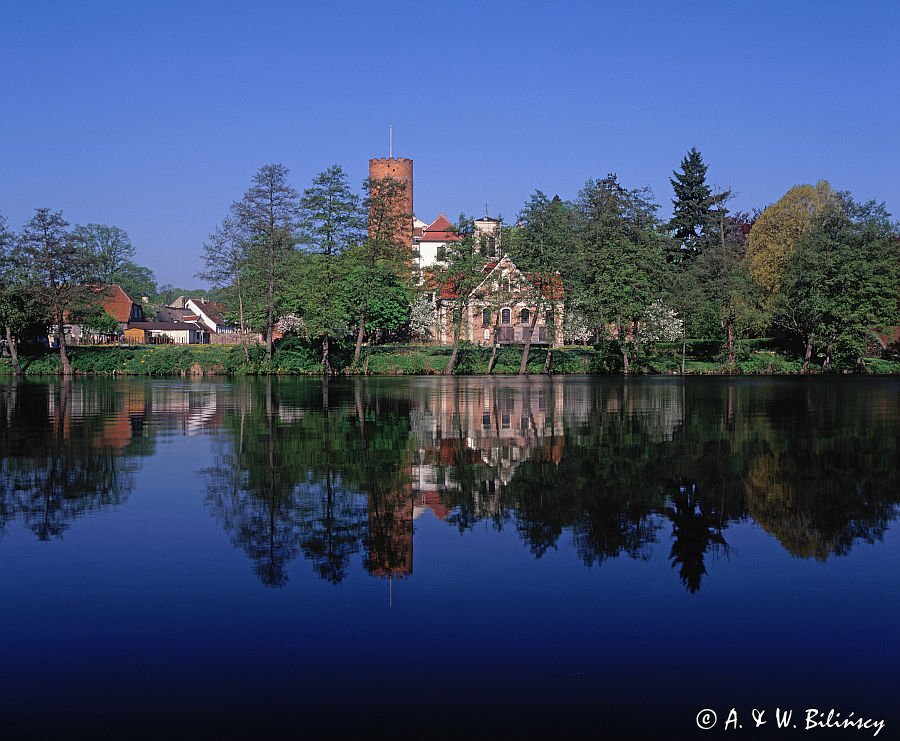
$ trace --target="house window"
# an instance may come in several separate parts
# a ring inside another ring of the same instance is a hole
[[[519,319],[521,324],[525,325],[529,323],[530,317],[530,313],[528,309],[521,309]]]
[[[490,309],[484,309],[482,313],[482,320],[483,326],[489,326],[491,322],[491,313]]]
[[[442,243],[437,245],[436,252],[436,259],[439,261],[445,261],[447,254],[446,245]]]
[[[501,314],[501,320],[502,324],[506,325],[510,324],[511,316],[510,308],[503,308]]]
[[[553,325],[554,322],[553,317],[553,312],[552,310],[548,310],[545,314],[545,322],[549,327],[549,325]]]

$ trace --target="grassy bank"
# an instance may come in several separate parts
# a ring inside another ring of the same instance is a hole
[[[78,346],[70,349],[71,364],[76,374],[91,375],[166,376],[258,375],[267,373],[264,350],[259,347],[250,348],[247,360],[241,347],[191,345],[187,346]],[[721,362],[719,343],[693,341],[685,347],[684,370],[687,375],[732,373],[773,375],[800,373],[800,359],[783,354],[766,341],[748,340],[739,344],[737,368],[730,369]],[[354,365],[347,352],[335,355],[336,365],[348,374],[411,375],[441,374],[447,366],[451,348],[414,345],[368,347],[359,363]],[[621,372],[621,358],[609,347],[566,347],[553,351],[553,372],[559,374],[617,374]],[[317,375],[321,373],[319,352],[314,348],[291,343],[276,349],[270,372],[289,375]],[[682,370],[682,345],[673,343],[657,345],[634,364],[633,371],[639,374],[677,374]],[[20,354],[20,361],[25,375],[57,375],[62,372],[58,353],[51,351]],[[490,348],[464,346],[460,351],[456,369],[457,374],[486,374]],[[494,374],[508,375],[518,373],[522,348],[504,347],[499,351]],[[873,358],[866,360],[866,370],[871,373],[900,373],[900,362]],[[547,350],[533,348],[528,367],[529,373],[543,373]],[[9,358],[0,358],[0,374],[9,375],[12,371]]]

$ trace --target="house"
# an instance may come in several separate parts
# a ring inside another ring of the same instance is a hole
[[[77,343],[105,343],[116,342],[120,340],[129,322],[134,321],[142,321],[144,317],[142,305],[132,300],[122,287],[116,284],[92,287],[97,297],[95,305],[106,314],[115,319],[118,324],[117,331],[108,333],[101,333],[94,331],[80,323],[66,323],[65,330],[68,338]]]
[[[432,267],[445,261],[447,245],[459,242],[461,238],[451,223],[444,214],[440,214],[432,223],[421,228],[414,227],[413,246],[416,257],[416,266],[420,271]]]
[[[159,321],[151,322],[142,321],[130,323],[125,331],[125,340],[131,344],[205,344],[209,342],[209,331],[195,323]]]
[[[224,305],[218,302],[209,301],[203,298],[196,299],[187,299],[183,307],[198,317],[198,321],[204,325],[210,332],[217,333],[232,333],[237,331],[237,328],[227,322],[225,318],[226,309]]]
[[[496,328],[498,344],[524,344],[531,330],[531,344],[557,347],[563,345],[564,289],[558,273],[542,276],[521,272],[509,256],[485,263],[483,280],[471,293],[465,302],[461,339],[483,346],[493,345]],[[453,343],[453,311],[460,302],[454,287],[445,281],[435,293],[436,322],[433,337],[441,344]]]

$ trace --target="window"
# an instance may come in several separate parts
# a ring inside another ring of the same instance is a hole
[[[521,309],[520,313],[519,320],[521,324],[528,324],[530,319],[530,313],[528,309]]]
[[[510,324],[511,316],[510,309],[506,308],[502,309],[501,316],[501,320],[502,324],[506,325]]]
[[[554,321],[553,316],[553,311],[551,310],[547,310],[545,314],[545,322],[549,327],[549,325],[553,325]]]
[[[483,326],[489,326],[491,322],[491,313],[490,309],[484,309],[482,313],[482,320]]]
[[[436,259],[439,261],[445,261],[447,256],[447,249],[445,244],[442,243],[437,245],[436,252]]]

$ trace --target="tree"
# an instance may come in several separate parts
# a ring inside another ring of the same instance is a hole
[[[835,195],[827,181],[819,181],[815,187],[808,185],[793,186],[780,200],[765,209],[754,223],[749,235],[747,247],[747,259],[752,277],[761,288],[767,300],[771,302],[778,294],[785,269],[800,239],[809,229],[813,219],[828,206],[834,203]]]
[[[6,348],[10,354],[14,375],[21,375],[21,368],[18,361],[16,338],[17,330],[22,328],[26,322],[27,293],[23,290],[25,285],[25,266],[15,247],[15,236],[9,228],[5,218],[0,214],[0,323],[3,327]]]
[[[574,235],[571,209],[557,195],[550,199],[540,190],[535,190],[519,216],[520,228],[514,232],[509,249],[513,261],[527,275],[530,300],[534,303],[521,360],[519,374],[526,374],[534,330],[539,316],[544,315],[549,304],[552,310],[554,300],[558,296],[561,279],[560,275],[570,261]],[[553,336],[548,336],[549,347],[545,371],[549,372],[552,355]],[[553,325],[548,323],[548,332],[553,332]]]
[[[344,288],[339,270],[339,257],[350,247],[362,242],[364,223],[359,197],[350,190],[346,175],[340,166],[334,165],[316,176],[311,186],[305,190],[300,200],[303,244],[314,255],[298,262],[303,290],[303,314],[309,336],[322,338],[322,366],[326,374],[332,373],[329,355],[330,339],[347,335],[349,319]]]
[[[803,372],[807,370],[816,344],[821,347],[824,354],[823,369],[828,369],[834,356],[855,361],[861,368],[867,330],[875,324],[900,324],[897,287],[900,283],[900,230],[891,220],[883,204],[872,202],[857,204],[849,194],[841,193],[815,217],[810,227],[799,240],[783,274],[776,321],[797,336],[804,346]]]
[[[615,174],[610,174],[606,178],[588,181],[580,193],[576,207],[579,220],[578,263],[579,279],[577,285],[579,303],[600,333],[608,336],[611,332],[621,354],[624,374],[629,374],[630,363],[640,344],[640,324],[645,318],[647,310],[661,292],[663,249],[666,239],[656,214],[657,208],[647,187],[629,190],[620,185]]]
[[[132,261],[127,261],[112,275],[108,283],[117,284],[123,289],[128,296],[137,301],[141,301],[142,297],[154,297],[157,292],[157,286],[154,274],[150,268],[138,264]]]
[[[31,288],[39,303],[45,308],[55,327],[63,374],[69,376],[72,372],[67,354],[64,326],[67,314],[89,304],[94,292],[92,288],[83,284],[82,278],[93,269],[88,256],[80,250],[68,231],[69,224],[64,219],[60,211],[54,212],[47,208],[39,208],[25,225],[19,239],[19,245],[23,258],[29,266]]]
[[[712,192],[706,181],[707,166],[703,161],[701,153],[693,146],[681,162],[681,172],[674,171],[670,182],[673,187],[675,197],[672,202],[674,206],[673,216],[669,223],[669,227],[673,232],[678,244],[678,255],[679,261],[696,257],[702,252],[704,240],[712,224]]]
[[[245,322],[243,273],[248,259],[248,247],[234,217],[226,217],[222,222],[203,244],[205,268],[196,275],[214,285],[222,288],[233,286],[237,299],[240,336],[245,362],[249,362],[249,355],[246,342],[247,334],[247,327]]]
[[[116,283],[118,273],[129,263],[134,264],[135,249],[125,231],[118,227],[92,223],[75,227],[72,232],[72,238],[81,254],[84,264],[91,267],[84,276],[84,282],[105,285]]]
[[[735,338],[740,326],[752,323],[751,318],[755,311],[754,287],[745,263],[746,238],[745,234],[751,218],[746,214],[729,215],[726,204],[732,195],[730,190],[712,197],[713,207],[709,215],[708,237],[702,252],[689,272],[698,287],[701,300],[713,308],[725,333],[726,359],[729,368],[734,369],[736,365]]]
[[[351,309],[357,320],[357,335],[354,353],[354,362],[358,362],[370,318],[376,320],[375,324],[387,328],[396,328],[398,319],[408,318],[409,302],[406,293],[411,283],[412,245],[405,244],[402,237],[406,232],[404,226],[413,215],[404,212],[405,184],[393,178],[367,179],[364,183],[365,196],[363,206],[367,216],[367,237],[364,242],[345,251],[342,262],[348,282],[348,292],[352,298]]]
[[[280,164],[268,164],[260,168],[253,178],[253,183],[241,200],[233,204],[232,209],[235,221],[242,234],[243,243],[247,246],[246,272],[251,310],[264,327],[267,365],[271,367],[274,326],[278,319],[279,303],[289,276],[290,257],[298,240],[298,219],[299,215],[298,194],[287,182],[288,169]]]
[[[443,373],[453,375],[458,355],[463,325],[466,321],[472,296],[472,292],[484,278],[482,270],[485,262],[475,236],[472,219],[468,219],[461,215],[457,229],[461,241],[448,244],[445,264],[432,271],[432,279],[440,297],[443,311],[439,321],[445,321],[449,318],[452,326],[453,344],[450,358]]]

